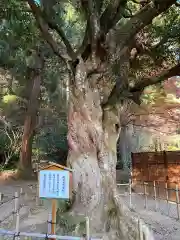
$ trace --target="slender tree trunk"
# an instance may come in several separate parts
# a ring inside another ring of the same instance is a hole
[[[121,155],[121,160],[120,160],[123,166],[123,170],[130,172],[131,168],[131,154],[133,145],[132,136],[132,129],[130,125],[126,125],[122,127],[118,147],[120,151]]]
[[[25,115],[24,130],[22,138],[22,144],[20,156],[19,167],[19,176],[22,178],[32,178],[33,174],[32,163],[32,145],[36,126],[37,120],[37,114],[39,107],[39,102],[40,88],[42,75],[41,77],[41,71],[37,70],[31,69],[32,87],[29,99],[26,116]]]

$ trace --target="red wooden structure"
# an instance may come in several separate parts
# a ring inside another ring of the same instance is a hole
[[[180,151],[164,151],[160,152],[147,152],[133,153],[131,154],[132,158],[132,180],[134,188],[137,186],[140,181],[152,182],[152,186],[155,180],[160,189],[159,191],[159,195],[164,195],[163,190],[161,190],[165,188],[165,185],[167,182],[168,188],[175,189],[175,185],[178,184],[180,189]],[[170,193],[169,193],[171,197],[172,199],[172,194]],[[168,191],[171,192],[171,190]]]

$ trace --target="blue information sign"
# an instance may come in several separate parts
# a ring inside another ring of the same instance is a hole
[[[69,199],[69,172],[64,170],[44,170],[39,172],[39,197],[42,198],[61,199]]]

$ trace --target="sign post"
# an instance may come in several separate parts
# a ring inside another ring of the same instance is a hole
[[[39,173],[39,197],[43,199],[50,199],[52,203],[52,211],[51,234],[54,235],[56,234],[56,217],[57,203],[57,199],[69,199],[70,193],[70,176],[69,171],[65,170],[58,169],[56,168],[57,169],[45,170],[41,170]]]
[[[56,216],[57,204],[57,200],[56,199],[52,199],[52,217],[51,230],[51,234],[54,235],[56,234]]]

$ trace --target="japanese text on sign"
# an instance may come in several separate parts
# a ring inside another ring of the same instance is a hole
[[[68,171],[60,170],[62,171],[56,170],[44,170],[39,172],[39,197],[42,198],[55,198],[68,199],[69,197],[69,173]]]

